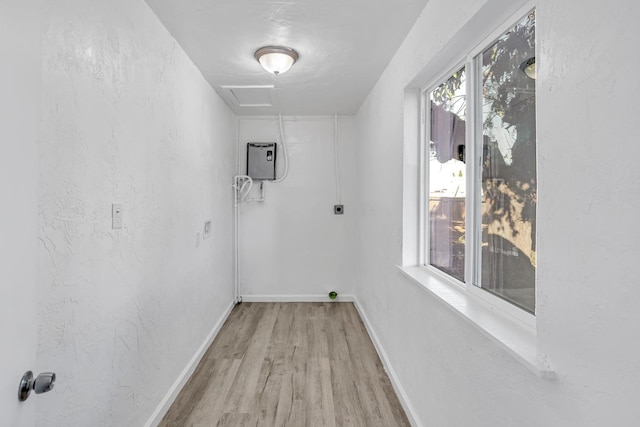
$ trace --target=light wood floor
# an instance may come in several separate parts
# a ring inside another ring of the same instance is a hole
[[[358,314],[352,303],[243,303],[236,306],[191,378],[179,395],[159,426],[280,426],[303,427],[341,426],[386,427],[410,425]]]

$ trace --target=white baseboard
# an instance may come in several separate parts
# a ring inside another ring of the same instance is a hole
[[[320,294],[318,295],[242,295],[241,297],[243,302],[333,302],[354,302],[354,296],[349,294],[339,294],[335,300],[330,300],[327,294]]]
[[[393,387],[406,414],[412,426],[417,427],[424,427],[417,415],[413,406],[410,402],[406,393],[401,385],[384,349],[367,317],[365,312],[361,305],[358,302],[357,298],[354,297],[353,301],[354,305],[360,316],[374,345],[386,371],[389,377]]]
[[[212,330],[178,377],[158,406],[145,424],[145,427],[153,427],[157,426],[166,414],[178,395],[193,373],[203,357],[205,353],[210,346],[230,314],[236,303],[232,302],[215,325]]]

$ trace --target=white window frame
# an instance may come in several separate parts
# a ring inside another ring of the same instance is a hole
[[[535,9],[535,3],[529,3],[506,20],[465,55],[460,57],[443,72],[421,89],[420,116],[421,127],[420,132],[419,229],[420,241],[418,247],[419,260],[427,271],[453,286],[460,288],[486,304],[492,310],[496,310],[516,320],[535,333],[536,323],[535,315],[518,306],[499,297],[480,287],[480,253],[481,230],[480,201],[478,187],[481,182],[482,149],[479,148],[482,140],[482,129],[477,124],[482,122],[481,109],[476,107],[477,97],[481,80],[480,64],[476,59],[485,50],[498,40],[500,36],[512,27],[531,11]],[[466,215],[465,230],[465,273],[463,282],[431,265],[429,258],[429,214],[427,206],[429,183],[429,150],[427,138],[430,133],[430,125],[428,101],[431,92],[454,73],[465,66],[467,107],[466,118],[466,191],[465,210]]]

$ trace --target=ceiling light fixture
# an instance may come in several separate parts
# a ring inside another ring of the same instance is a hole
[[[535,80],[536,78],[536,61],[535,57],[532,57],[528,59],[521,63],[520,68],[528,77]]]
[[[279,46],[266,46],[257,50],[254,56],[266,71],[276,75],[286,72],[297,60],[299,56],[297,52],[291,48]]]

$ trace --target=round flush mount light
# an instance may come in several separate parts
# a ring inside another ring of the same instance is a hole
[[[532,57],[528,59],[521,63],[520,68],[528,77],[535,80],[536,78],[536,62],[535,57]]]
[[[279,46],[266,46],[257,50],[254,56],[266,71],[276,75],[286,72],[297,60],[299,56],[297,52],[291,48]]]

